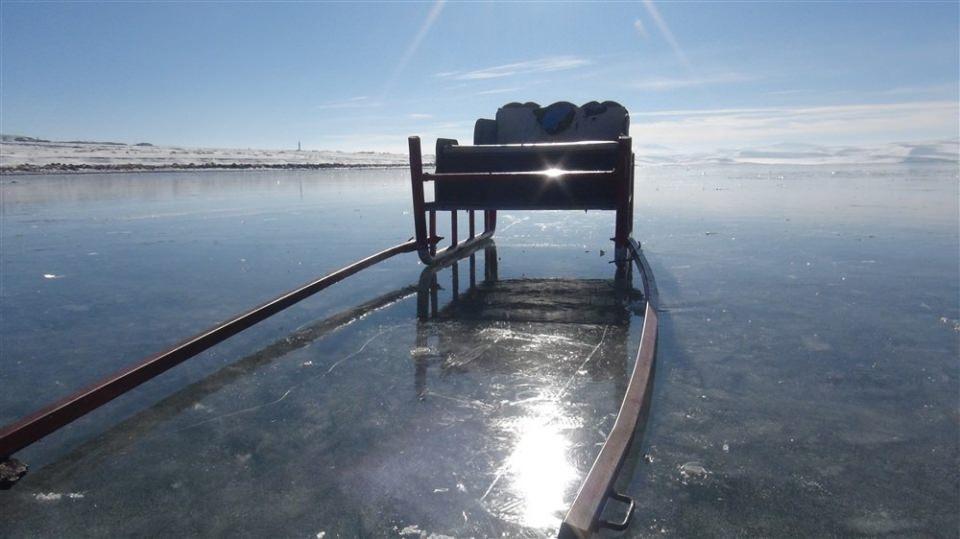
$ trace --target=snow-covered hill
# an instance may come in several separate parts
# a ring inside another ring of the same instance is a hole
[[[134,168],[233,168],[280,167],[297,168],[340,166],[399,166],[407,164],[407,156],[402,154],[362,152],[232,149],[194,148],[181,147],[88,142],[51,142],[23,141],[23,136],[20,141],[8,140],[0,141],[0,166],[4,171],[41,169],[60,170],[104,170]]]
[[[874,146],[825,146],[806,144],[784,143],[752,148],[722,149],[715,152],[690,154],[682,153],[660,146],[640,146],[635,149],[637,162],[648,164],[695,164],[744,163],[767,164],[897,164],[931,162],[956,163],[960,160],[960,140],[943,140],[917,143],[896,143]]]
[[[314,168],[372,166],[406,166],[408,156],[399,153],[196,148],[168,146],[132,145],[103,142],[49,142],[27,137],[4,136],[0,144],[0,171],[87,171],[110,170],[223,168]],[[919,143],[897,143],[875,146],[825,146],[789,143],[750,148],[724,149],[708,153],[685,153],[654,144],[636,144],[635,149],[637,163],[650,165],[669,164],[685,165],[735,163],[780,164],[889,164],[934,162],[957,163],[960,159],[960,140],[944,140]],[[432,156],[425,156],[425,161],[432,162]]]

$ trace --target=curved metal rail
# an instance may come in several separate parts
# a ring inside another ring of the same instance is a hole
[[[563,521],[559,534],[560,539],[576,538],[581,539],[590,537],[600,528],[623,530],[629,526],[635,506],[633,499],[615,491],[615,482],[628,452],[637,435],[639,424],[644,423],[649,410],[658,331],[658,317],[655,305],[657,295],[652,273],[638,244],[633,238],[629,238],[628,249],[631,259],[641,273],[646,303],[641,339],[633,371],[615,423]],[[619,522],[610,522],[601,518],[604,509],[611,498],[627,506],[623,519]]]
[[[641,338],[634,365],[615,423],[563,521],[559,534],[560,539],[591,537],[601,528],[623,531],[629,526],[635,506],[634,500],[616,491],[615,483],[633,443],[638,440],[649,411],[658,333],[658,315],[656,309],[658,294],[653,274],[638,242],[630,236],[626,246],[629,260],[640,273],[645,307]],[[491,239],[465,245],[456,253],[426,267],[420,275],[419,290],[429,289],[429,282],[438,272],[484,247],[493,244]],[[602,514],[610,499],[626,506],[621,521],[613,522],[602,519]],[[428,309],[427,296],[418,294],[418,312],[421,317]]]
[[[15,422],[0,429],[0,488],[8,488],[26,473],[26,465],[11,457],[15,453],[153,378],[238,333],[338,282],[362,270],[399,254],[416,251],[420,243],[411,240],[374,254],[271,300],[253,309],[205,330],[170,348],[148,357],[45,407]]]
[[[16,452],[160,374],[278,312],[366,268],[399,254],[417,250],[418,241],[412,240],[370,256],[296,289],[205,331],[169,349],[149,357],[38,411],[0,430],[0,469],[3,486],[8,488],[26,472],[26,466],[10,457]],[[622,530],[629,526],[634,506],[633,500],[615,491],[614,484],[643,419],[649,410],[658,327],[655,281],[638,243],[631,237],[627,245],[630,258],[641,274],[644,294],[646,301],[643,329],[634,367],[622,404],[613,427],[562,523],[559,536],[563,538],[584,538],[592,536],[599,528]],[[431,274],[457,259],[454,255],[467,256],[490,242],[483,237],[477,237],[432,264],[424,275]],[[604,508],[611,499],[627,505],[624,518],[619,522],[609,522],[601,518]]]

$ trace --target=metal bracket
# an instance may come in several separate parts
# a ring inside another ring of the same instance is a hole
[[[618,522],[612,522],[600,519],[597,525],[601,528],[606,528],[618,531],[622,531],[628,528],[633,516],[635,506],[635,502],[631,497],[612,491],[609,493],[609,498],[628,505],[627,506],[626,512],[622,521]]]

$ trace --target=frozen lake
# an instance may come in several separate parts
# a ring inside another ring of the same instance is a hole
[[[411,253],[366,270],[176,368],[18,454],[32,469],[12,490],[0,491],[2,536],[118,535],[439,536],[544,536],[554,533],[615,416],[640,334],[633,293],[617,289],[612,279],[612,212],[501,212],[495,246],[457,264],[458,293],[467,291],[471,276],[487,286],[436,320],[416,320],[421,266]],[[955,165],[639,167],[634,229],[656,276],[662,313],[651,417],[642,444],[634,448],[621,488],[639,502],[628,536],[756,536],[895,535],[955,537],[960,521],[960,416],[956,399],[960,388],[960,251],[957,165]],[[2,176],[0,288],[0,420],[3,424],[212,324],[413,234],[408,174],[403,169]],[[440,308],[453,300],[453,269],[438,273]],[[525,315],[497,324],[483,317],[490,304]]]

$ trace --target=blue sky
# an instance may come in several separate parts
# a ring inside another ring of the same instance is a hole
[[[193,3],[95,2],[45,3],[4,1],[0,5],[0,132],[60,139],[88,139],[220,147],[291,148],[301,139],[306,149],[403,150],[407,134],[471,139],[473,121],[509,101],[621,101],[631,112],[635,143],[696,151],[787,142],[854,145],[958,138],[958,3],[677,3],[659,2],[494,4],[490,3]]]

